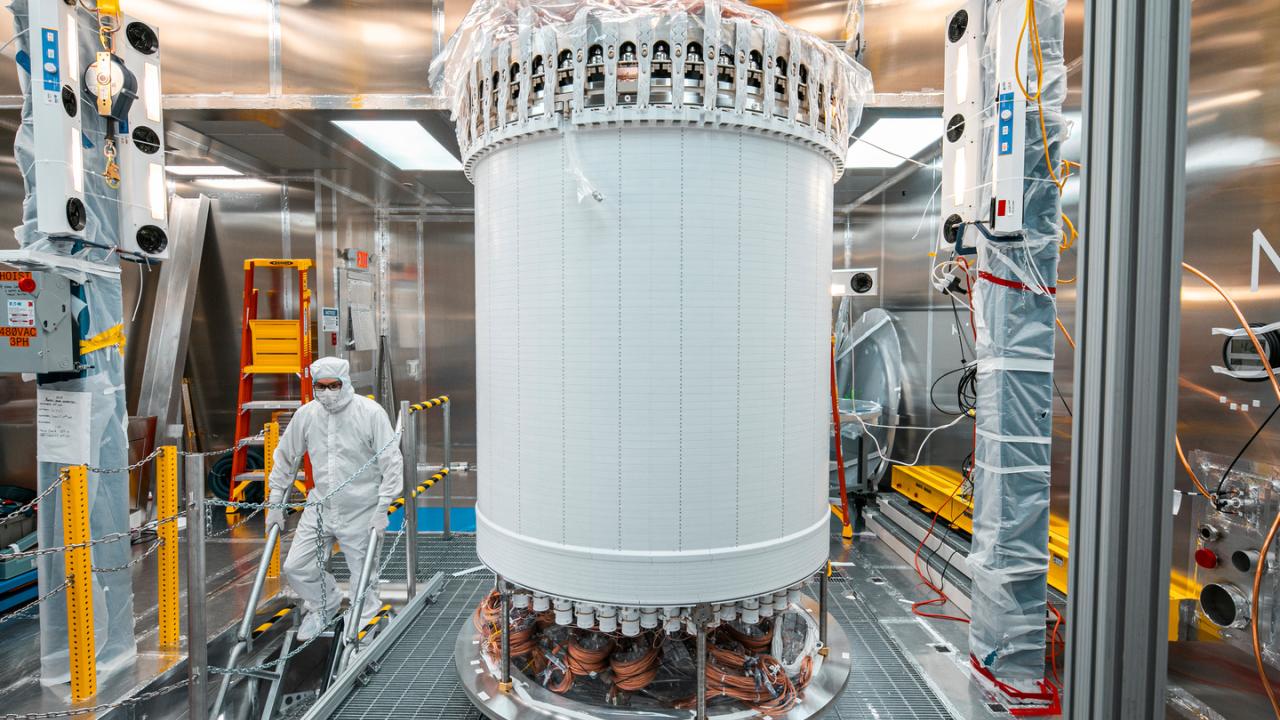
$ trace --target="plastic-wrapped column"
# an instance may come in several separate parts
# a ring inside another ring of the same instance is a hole
[[[1036,0],[1035,7],[1043,58],[1040,104],[1027,101],[1023,240],[980,243],[980,280],[976,294],[978,375],[977,438],[974,474],[973,548],[968,561],[974,577],[969,648],[974,659],[1001,681],[1025,691],[1036,691],[1044,675],[1049,514],[1049,484],[1053,399],[1053,363],[1055,343],[1055,307],[1052,290],[1057,278],[1060,232],[1060,197],[1046,161],[1046,150],[1056,173],[1066,126],[1061,110],[1066,93],[1066,70],[1062,58],[1065,0]],[[994,33],[989,33],[984,59],[984,107],[995,107],[997,89],[992,68]],[[1036,93],[1030,28],[1020,50],[1028,70],[1027,90]],[[987,27],[994,27],[994,16],[1003,3],[987,0]],[[988,157],[994,141],[992,130],[985,139]],[[1048,135],[1042,136],[1041,115]]]

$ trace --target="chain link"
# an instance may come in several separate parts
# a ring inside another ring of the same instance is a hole
[[[56,489],[62,485],[69,478],[69,474],[64,470],[59,473],[57,480],[47,488],[41,492],[31,501],[0,519],[0,527],[21,517],[31,510]]]
[[[227,535],[233,531],[246,524],[257,516],[262,513],[262,509],[259,508],[240,520],[224,529],[216,531],[212,531],[212,513],[206,513],[206,539],[218,538]]]
[[[44,548],[4,555],[6,560],[10,559],[31,558],[61,553],[70,550],[92,547],[96,545],[118,542],[124,539],[131,539],[135,533],[142,533],[155,529],[164,524],[177,521],[178,518],[185,516],[186,512],[182,512],[177,515],[164,519],[154,520],[136,528],[107,534],[101,537],[84,542],[68,545]]]
[[[322,497],[318,499],[313,499],[309,497],[301,503],[282,502],[276,503],[267,502],[255,503],[240,501],[223,500],[215,498],[206,499],[206,505],[217,507],[229,507],[245,509],[303,509],[309,507],[319,507],[335,496],[358,478],[377,461],[379,457],[391,447],[396,444],[403,432],[402,424],[393,431],[392,437],[359,468],[355,472],[329,491]]]
[[[179,451],[179,455],[183,457],[198,457],[205,458],[221,456],[231,453],[250,444],[256,440],[264,439],[265,431],[260,431],[256,434],[242,439],[230,447],[219,450],[200,452]]]
[[[0,617],[0,625],[14,619],[30,617],[31,612],[38,608],[40,604],[63,592],[69,588],[72,580],[68,579],[61,584],[22,608],[9,613]]]
[[[120,700],[116,702],[81,708],[77,708],[60,711],[18,714],[8,714],[0,715],[0,720],[51,720],[49,719],[92,715],[129,706],[137,705],[168,694],[174,691],[186,687],[190,681],[185,679],[158,689]]]
[[[99,474],[124,474],[140,468],[150,463],[163,452],[163,447],[158,447],[145,457],[137,462],[121,468],[99,468],[90,466],[86,466],[88,471]]]
[[[130,569],[158,551],[159,548],[165,544],[164,538],[157,538],[142,554],[123,565],[114,567],[105,568],[93,567],[92,570],[96,573],[109,573],[118,572]]]

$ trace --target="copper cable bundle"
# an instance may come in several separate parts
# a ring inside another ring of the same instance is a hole
[[[640,640],[615,651],[610,658],[610,665],[614,679],[613,686],[617,691],[634,692],[642,690],[652,682],[658,673],[661,655],[659,642]]]
[[[585,677],[602,673],[609,668],[609,658],[614,648],[614,641],[606,635],[593,633],[575,633],[570,639],[567,646],[567,657],[566,664],[570,672],[577,676]]]

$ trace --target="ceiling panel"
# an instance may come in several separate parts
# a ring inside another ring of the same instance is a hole
[[[314,94],[423,93],[428,92],[427,73],[432,54],[433,30],[431,3],[400,0],[311,0],[300,4],[285,4],[280,7],[284,93]]]
[[[128,13],[159,28],[163,51],[163,86],[165,94],[231,93],[236,94],[266,94],[269,90],[269,53],[270,1],[264,0],[127,0],[123,6]]]

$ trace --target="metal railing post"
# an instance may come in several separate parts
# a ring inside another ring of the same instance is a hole
[[[398,404],[402,425],[401,448],[403,473],[402,492],[405,502],[402,529],[406,546],[406,567],[405,576],[407,597],[412,600],[416,595],[417,587],[418,553],[417,541],[418,531],[416,490],[417,482],[417,420],[407,401],[403,401]]]
[[[281,526],[272,524],[268,529],[266,545],[262,559],[260,560],[246,608],[237,631],[236,641],[227,664],[227,668],[234,668],[241,655],[252,650],[253,629],[257,610],[271,561],[270,556],[280,540]],[[211,714],[215,719],[220,714],[233,676],[229,673],[222,676],[214,706]]]
[[[358,649],[360,637],[362,611],[368,589],[375,580],[373,576],[376,568],[379,555],[379,547],[382,533],[377,530],[371,530],[368,546],[357,585],[355,587],[345,631],[347,636],[348,654]]]
[[[163,446],[158,459],[156,491],[157,525],[157,535],[162,544],[158,552],[159,556],[157,577],[158,583],[159,642],[162,648],[175,649],[180,645],[181,636],[180,619],[179,547],[178,510],[178,456],[176,446]]]
[[[76,703],[96,695],[96,652],[93,598],[92,549],[88,545],[91,538],[88,508],[87,468],[82,465],[67,469],[67,478],[62,489],[62,504],[64,544],[69,548],[64,555],[66,581],[70,583],[66,592],[67,632],[72,698]]]
[[[189,455],[184,462],[183,475],[187,516],[187,533],[186,554],[188,661],[188,717],[192,720],[205,718],[207,710],[207,622],[205,612],[206,591],[205,558],[205,516],[203,458]]]
[[[448,472],[444,477],[443,490],[443,508],[442,535],[445,540],[451,538],[452,480],[452,473]],[[443,406],[443,469],[451,471],[451,402],[447,397]]]

